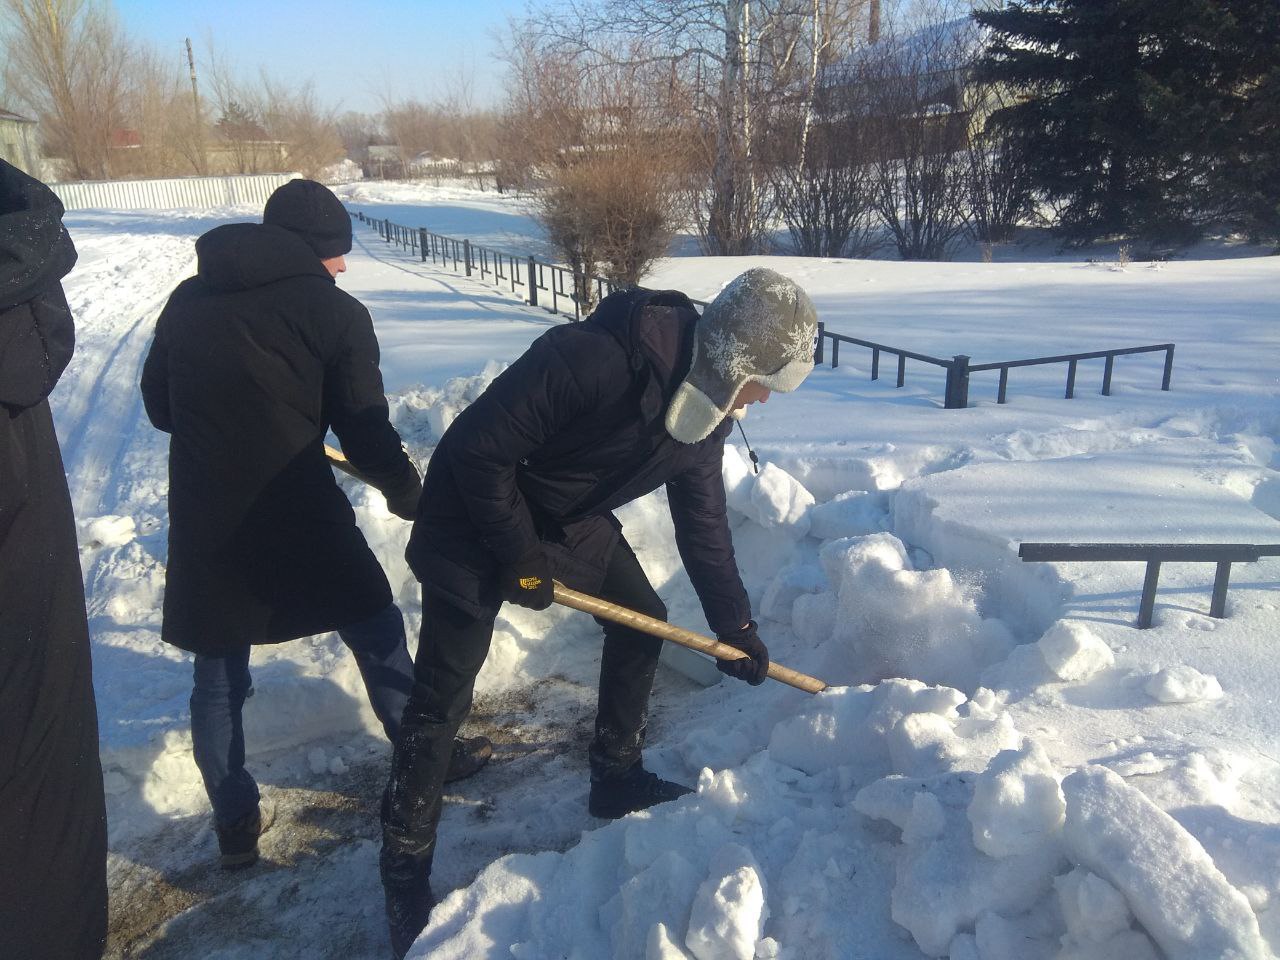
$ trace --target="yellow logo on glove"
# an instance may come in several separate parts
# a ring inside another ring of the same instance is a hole
[[[536,577],[526,577],[520,578],[518,582],[521,589],[528,590],[535,590],[542,585],[542,578]]]

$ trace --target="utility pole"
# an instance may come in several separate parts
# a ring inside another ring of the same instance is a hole
[[[185,45],[190,74],[193,99],[193,114],[195,123],[194,148],[196,152],[195,165],[197,172],[201,174],[207,174],[207,159],[204,146],[204,135],[202,115],[192,44],[189,38],[185,38]]]

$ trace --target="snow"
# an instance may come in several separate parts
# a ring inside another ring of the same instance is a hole
[[[1169,960],[1211,957],[1233,960],[1267,957],[1269,953],[1248,900],[1227,881],[1200,844],[1166,813],[1117,775],[1101,767],[1074,772],[1062,785],[1068,802],[1064,838],[1073,859],[1108,881],[1123,894],[1141,923]]]
[[[1217,700],[1223,698],[1223,690],[1216,677],[1204,674],[1192,667],[1184,665],[1179,665],[1161,670],[1150,678],[1144,686],[1145,691],[1153,698],[1163,703],[1191,703],[1204,700]]]
[[[1003,247],[993,263],[679,257],[659,263],[649,282],[707,300],[747,266],[768,265],[804,285],[829,329],[941,357],[966,352],[977,362],[1176,341],[1172,391],[1160,391],[1162,355],[1120,357],[1110,398],[1098,395],[1101,364],[1081,363],[1074,400],[1063,399],[1063,367],[1015,369],[1006,405],[995,404],[995,374],[973,374],[969,409],[941,410],[942,371],[909,363],[905,387],[869,378],[870,354],[845,345],[839,368],[819,367],[799,390],[752,409],[743,426],[762,463],[757,475],[735,437],[723,466],[740,569],[774,659],[832,684],[817,697],[772,682],[756,689],[727,680],[689,651],[666,650],[652,710],[647,764],[699,789],[677,802],[609,824],[587,817],[585,760],[598,666],[598,626],[578,613],[504,609],[478,686],[473,728],[497,743],[491,766],[448,792],[433,883],[441,899],[413,957],[840,958],[990,960],[1269,957],[1280,947],[1280,757],[1276,716],[1279,557],[1233,566],[1225,620],[1209,617],[1212,564],[1164,564],[1151,629],[1136,629],[1142,563],[1022,563],[1021,541],[1280,542],[1279,259],[1245,252],[1124,268]],[[389,755],[351,659],[333,635],[255,650],[246,719],[251,767],[278,806],[261,868],[230,878],[215,876],[213,842],[187,730],[191,659],[158,640],[165,554],[166,440],[146,424],[135,384],[156,314],[173,286],[194,268],[193,238],[252,210],[163,213],[79,211],[67,220],[82,256],[66,287],[78,324],[78,352],[52,400],[81,533],[111,831],[114,951],[165,945],[175,956],[376,958],[386,956],[374,818]],[[373,311],[393,418],[413,455],[424,464],[445,427],[555,318],[498,289],[419,262],[359,224],[343,285]],[[352,209],[521,252],[547,253],[522,200],[451,186],[363,183],[340,188]],[[620,511],[626,534],[677,624],[706,630],[659,493]],[[416,637],[419,590],[401,555],[409,530],[375,493],[341,479]]]
[[[1046,664],[1059,679],[1070,681],[1086,680],[1100,671],[1113,666],[1115,658],[1111,650],[1085,623],[1063,620],[1055,623],[1043,634],[1037,643]]]

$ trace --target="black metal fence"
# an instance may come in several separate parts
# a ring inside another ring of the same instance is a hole
[[[1139,629],[1151,627],[1155,596],[1162,562],[1212,562],[1216,564],[1216,574],[1212,592],[1209,616],[1220,619],[1225,617],[1225,605],[1231,566],[1235,562],[1257,562],[1261,557],[1280,555],[1280,544],[1179,544],[1145,543],[1057,543],[1023,542],[1019,549],[1019,558],[1029,562],[1062,561],[1139,561],[1147,564],[1137,623]]]
[[[520,294],[527,303],[576,320],[583,319],[585,292],[596,302],[618,289],[617,283],[598,276],[582,277],[567,267],[539,259],[531,254],[522,255],[431,232],[421,227],[409,227],[384,219],[369,217],[359,210],[353,216],[376,231],[383,240],[417,255],[423,263],[428,261]],[[971,373],[1000,370],[997,403],[1006,404],[1010,368],[1056,363],[1068,364],[1065,398],[1073,398],[1079,361],[1105,359],[1101,393],[1110,396],[1115,357],[1160,350],[1166,353],[1161,390],[1169,391],[1175,345],[1171,343],[974,365],[966,354],[943,359],[830,331],[820,321],[815,348],[815,365],[826,361],[826,344],[830,341],[830,366],[838,367],[841,342],[871,349],[871,380],[879,380],[881,353],[896,357],[896,387],[904,386],[908,359],[945,369],[944,407],[948,409],[965,408],[969,401],[969,380]],[[701,308],[707,303],[693,300]]]
[[[584,298],[579,291],[590,291],[594,303],[618,289],[618,285],[608,279],[596,276],[582,277],[569,268],[542,260],[531,254],[521,255],[474,243],[469,239],[461,239],[435,234],[421,227],[414,228],[367,216],[358,210],[354,216],[361,222],[376,230],[382,239],[418,256],[421,261],[433,263],[519,294],[528,303],[577,320],[583,317]]]
[[[971,373],[995,370],[1000,370],[997,401],[1000,405],[1007,402],[1008,373],[1011,368],[1058,363],[1067,363],[1065,398],[1074,398],[1078,362],[1086,360],[1105,359],[1101,395],[1110,396],[1115,357],[1150,352],[1165,352],[1165,359],[1161,390],[1170,390],[1175,344],[1169,343],[1019,360],[972,364],[969,355],[956,355],[947,360],[826,330],[825,324],[820,322],[815,354],[815,364],[825,363],[826,341],[831,343],[830,364],[833,369],[839,364],[839,347],[842,342],[871,349],[872,354],[870,380],[878,380],[880,376],[880,354],[887,353],[896,357],[897,387],[905,385],[907,359],[943,368],[947,372],[944,393],[944,406],[948,409],[965,408],[969,401],[969,381]]]

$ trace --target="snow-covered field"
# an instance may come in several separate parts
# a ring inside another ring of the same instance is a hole
[[[1270,957],[1280,946],[1279,557],[1233,567],[1226,620],[1208,617],[1212,564],[1165,564],[1151,630],[1136,630],[1141,563],[1023,564],[1016,545],[1029,540],[1280,543],[1280,258],[1259,255],[1126,266],[1005,251],[992,263],[679,258],[661,263],[649,282],[706,299],[746,266],[764,261],[806,286],[831,330],[942,357],[965,352],[975,363],[1170,341],[1178,344],[1171,392],[1160,391],[1162,354],[1119,358],[1111,397],[1100,397],[1101,361],[1080,364],[1075,400],[1063,400],[1064,365],[1012,371],[1008,405],[995,404],[996,374],[974,374],[968,410],[941,410],[942,371],[909,363],[905,388],[895,389],[891,358],[871,382],[869,352],[844,345],[838,369],[820,368],[795,395],[777,395],[744,423],[765,468],[754,477],[737,442],[725,463],[740,564],[774,659],[833,685],[816,698],[776,683],[749,689],[676,652],[656,691],[648,765],[699,787],[694,797],[610,824],[587,817],[585,749],[592,713],[599,628],[581,613],[505,610],[481,682],[473,727],[496,740],[495,762],[449,795],[434,877],[442,902],[412,955],[435,958],[921,958],[1001,960]],[[67,217],[82,258],[66,287],[78,320],[78,353],[53,400],[81,529],[112,834],[113,957],[386,957],[374,815],[388,756],[352,665],[334,636],[257,649],[247,719],[251,766],[282,811],[253,872],[222,876],[186,729],[190,661],[158,640],[165,549],[165,440],[147,425],[135,384],[155,317],[170,289],[194,268],[193,238],[217,223],[256,215],[251,209],[176,214],[79,212]],[[395,422],[419,459],[482,386],[556,319],[490,287],[421,264],[359,226],[343,285],[373,310]],[[350,208],[524,252],[542,241],[518,200],[467,190],[369,184],[342,189]],[[658,495],[622,511],[626,531],[678,624],[705,630]],[[416,634],[418,590],[401,557],[409,526],[389,514],[378,495],[343,481]]]

